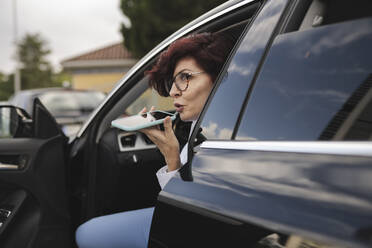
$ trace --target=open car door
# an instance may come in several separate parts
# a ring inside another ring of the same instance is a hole
[[[19,109],[9,106],[0,106],[0,154],[0,247],[4,248],[25,247],[71,247],[70,218],[67,199],[65,164],[65,153],[67,138],[62,132],[54,119],[37,98],[34,103],[33,120],[29,119],[26,113]]]

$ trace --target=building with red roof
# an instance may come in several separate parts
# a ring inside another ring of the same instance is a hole
[[[137,60],[133,58],[131,54],[124,46],[122,42],[120,42],[79,55],[62,61],[61,64],[64,70],[70,72],[72,76],[72,87],[76,89],[92,89],[105,92],[109,92],[114,86],[123,76],[137,61]]]

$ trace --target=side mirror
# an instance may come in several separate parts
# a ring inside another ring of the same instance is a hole
[[[20,108],[14,106],[8,105],[0,106],[0,138],[7,138],[28,137],[32,137],[32,121],[30,117],[27,112]]]

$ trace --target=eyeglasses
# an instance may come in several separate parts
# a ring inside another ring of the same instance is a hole
[[[173,84],[175,85],[178,90],[182,92],[187,90],[190,81],[194,75],[197,75],[205,72],[198,72],[180,71],[167,85],[167,90],[169,93],[171,89]]]

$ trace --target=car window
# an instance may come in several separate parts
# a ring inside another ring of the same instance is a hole
[[[372,18],[364,18],[356,20],[336,23],[279,35],[275,40],[253,90],[236,136],[236,140],[371,140],[372,130],[372,62],[370,50],[370,44],[372,44]]]
[[[230,63],[216,92],[215,93],[201,124],[202,130],[202,134],[208,139],[230,139],[231,137],[245,97],[267,43],[275,27],[275,24],[279,18],[282,11],[285,6],[285,1],[277,1],[275,7],[270,9],[263,7],[260,14],[252,24],[248,23],[248,31],[238,47],[235,54]],[[268,19],[272,21],[267,22]]]
[[[260,239],[255,245],[254,248],[265,248],[269,247],[286,248],[339,248],[346,248],[345,244],[341,244],[333,242],[328,241],[311,239],[295,234],[291,234],[289,235],[277,233],[266,229],[265,231],[270,234]]]
[[[11,138],[13,133],[16,128],[15,124],[17,123],[16,118],[17,120],[17,116],[13,115],[11,110],[12,109],[3,107],[4,108],[0,108],[0,138]]]
[[[155,107],[159,110],[165,110],[167,111],[174,110],[173,102],[171,98],[169,97],[163,97],[158,94],[154,89],[150,88],[149,88],[141,94],[130,106],[126,109],[125,114],[130,115],[134,115],[138,113],[145,107],[149,110],[152,106],[157,106]]]
[[[90,91],[84,92],[86,91],[51,91],[49,92],[45,92],[38,96],[40,100],[51,113],[54,114],[62,112],[71,111],[90,112],[94,110],[103,100],[105,98],[105,94],[101,92]]]
[[[32,96],[32,94],[28,92],[20,92],[14,95],[9,99],[9,103],[12,105],[25,109],[29,114],[32,114],[32,104],[30,104],[30,99]]]

